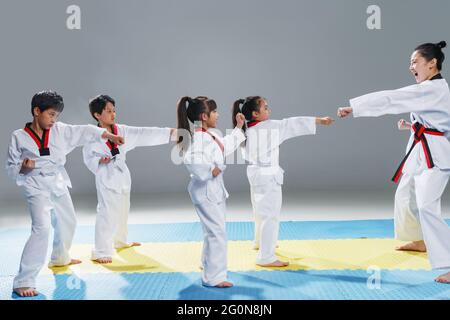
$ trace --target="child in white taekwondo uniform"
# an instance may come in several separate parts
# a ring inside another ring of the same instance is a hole
[[[143,127],[133,127],[115,123],[115,100],[107,95],[99,95],[90,101],[89,108],[91,114],[98,123],[99,127],[106,129],[112,133],[118,134],[126,139],[127,143],[120,147],[110,142],[97,142],[84,146],[83,151],[84,163],[95,176],[98,201],[95,231],[95,245],[91,259],[99,263],[111,263],[114,252],[114,248],[118,249],[141,245],[137,242],[128,243],[127,239],[128,233],[127,223],[130,207],[131,176],[126,163],[126,153],[137,147],[159,145],[169,143],[173,129],[169,128]]]
[[[6,167],[8,175],[23,189],[32,221],[32,227],[31,234],[24,248],[21,260],[19,274],[14,278],[13,291],[20,296],[34,296],[38,294],[36,290],[36,278],[45,263],[51,224],[54,230],[53,250],[49,267],[82,263],[78,260],[71,259],[69,253],[76,225],[75,212],[68,188],[71,188],[71,183],[64,166],[67,154],[77,147],[97,141],[105,141],[109,139],[118,144],[123,144],[123,139],[104,130],[91,125],[69,125],[57,121],[59,114],[63,111],[64,105],[62,97],[52,91],[44,91],[34,95],[31,105],[31,110],[34,122],[26,124],[25,128],[14,131],[11,138]]]
[[[398,248],[398,250],[421,251],[428,251],[428,255],[431,265],[434,269],[450,269],[450,229],[441,215],[441,197],[447,184],[450,174],[450,143],[446,136],[450,133],[450,91],[447,83],[440,73],[444,59],[443,49],[446,45],[445,41],[436,44],[430,43],[422,44],[416,48],[411,57],[410,71],[415,77],[417,84],[394,90],[381,91],[369,94],[350,100],[350,107],[338,108],[338,115],[343,118],[351,113],[356,117],[376,117],[388,114],[398,114],[410,112],[411,124],[403,120],[399,121],[399,129],[411,129],[411,135],[407,148],[407,152],[392,180],[396,183],[401,178],[395,196],[395,238],[411,242]],[[444,283],[450,283],[450,271],[438,277],[436,281]]]
[[[261,266],[268,267],[286,267],[290,263],[278,260],[275,254],[277,244],[279,227],[279,219],[282,203],[282,188],[284,171],[279,165],[279,147],[285,140],[299,136],[316,134],[316,124],[329,125],[335,121],[329,117],[320,118],[312,117],[293,117],[281,120],[269,120],[270,111],[266,100],[259,96],[252,96],[245,99],[236,100],[233,107],[233,115],[242,113],[248,122],[245,129],[247,138],[243,152],[243,158],[248,162],[247,175],[250,184],[251,198],[255,221],[255,249],[259,249],[256,263]]]
[[[214,100],[203,97],[192,98],[183,96],[177,104],[179,145],[183,154],[183,161],[191,175],[191,180],[188,186],[188,190],[202,226],[204,238],[202,254],[202,282],[204,286],[212,286],[220,288],[232,287],[232,283],[227,281],[227,243],[225,226],[226,202],[228,193],[224,186],[223,173],[226,167],[225,162],[225,157],[233,153],[245,139],[245,135],[241,129],[244,123],[244,117],[240,113],[236,117],[237,126],[231,133],[223,138],[209,129],[216,127],[218,117],[217,106]],[[192,136],[189,122],[195,125],[195,131]]]

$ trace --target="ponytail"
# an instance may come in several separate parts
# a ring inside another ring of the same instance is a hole
[[[194,123],[201,120],[201,114],[204,113],[208,115],[210,114],[210,112],[217,109],[217,105],[214,100],[204,96],[199,96],[195,98],[184,96],[178,101],[177,106],[177,128],[178,136],[177,143],[182,150],[186,150],[189,146],[193,133],[191,130],[190,122]],[[185,135],[187,131],[190,135]]]
[[[233,127],[236,127],[237,125],[236,116],[238,113],[242,113],[240,105],[243,104],[244,104],[245,100],[243,99],[239,99],[234,102],[232,109],[232,119]],[[242,129],[244,132],[245,133],[247,127],[245,121]]]
[[[188,132],[189,132],[190,136],[192,136],[192,132],[191,131],[187,113],[187,103],[192,100],[190,97],[186,96],[180,99],[177,104],[177,137],[178,135],[177,143],[180,147],[181,149],[185,149],[187,146],[188,141],[184,141],[183,137],[183,133]],[[183,129],[184,130],[179,130],[179,129]]]

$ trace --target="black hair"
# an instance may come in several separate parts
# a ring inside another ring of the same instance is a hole
[[[89,109],[92,116],[97,122],[99,120],[95,117],[95,113],[101,114],[106,107],[106,106],[108,102],[115,106],[115,100],[109,96],[107,95],[99,95],[89,101]]]
[[[217,109],[217,105],[214,100],[204,96],[200,96],[193,98],[186,96],[181,98],[178,102],[177,107],[177,128],[187,130],[192,138],[192,133],[189,122],[194,123],[201,120],[201,114],[204,113],[208,115],[213,111]],[[188,146],[183,143],[188,143],[187,141],[183,141],[183,138],[181,130],[179,130],[178,134],[178,138],[177,145],[183,142],[182,149],[184,149]]]
[[[431,61],[432,59],[436,59],[437,61],[437,68],[440,72],[441,71],[443,62],[444,62],[445,58],[445,56],[442,50],[447,45],[445,41],[442,41],[438,43],[428,43],[422,44],[415,48],[415,51],[418,51],[427,61]]]
[[[45,90],[37,93],[33,96],[31,103],[31,112],[34,117],[34,109],[37,108],[42,112],[48,109],[53,109],[58,112],[62,112],[64,108],[64,104],[62,96],[61,96],[54,91],[49,90]]]
[[[240,99],[235,101],[233,105],[232,112],[232,120],[234,128],[237,125],[236,116],[238,113],[242,113],[247,121],[253,120],[253,116],[252,114],[254,111],[259,112],[261,105],[261,101],[265,99],[260,96],[251,96],[244,99]],[[245,133],[246,130],[246,123],[242,128]],[[242,104],[242,107],[239,106]]]

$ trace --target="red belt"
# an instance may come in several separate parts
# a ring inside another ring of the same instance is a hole
[[[432,157],[427,140],[425,134],[437,136],[444,136],[444,133],[439,131],[435,129],[431,129],[427,128],[418,122],[415,122],[412,126],[414,133],[414,139],[413,143],[400,165],[392,179],[396,184],[401,176],[405,163],[415,146],[420,142],[422,145],[425,155],[427,163],[428,168],[434,168],[434,163]]]

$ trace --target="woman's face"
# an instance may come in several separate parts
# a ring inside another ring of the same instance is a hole
[[[428,80],[436,74],[437,70],[436,63],[436,59],[431,59],[433,60],[428,61],[416,50],[411,57],[410,68],[409,68],[411,72],[415,78],[417,83],[420,83],[424,81]]]

